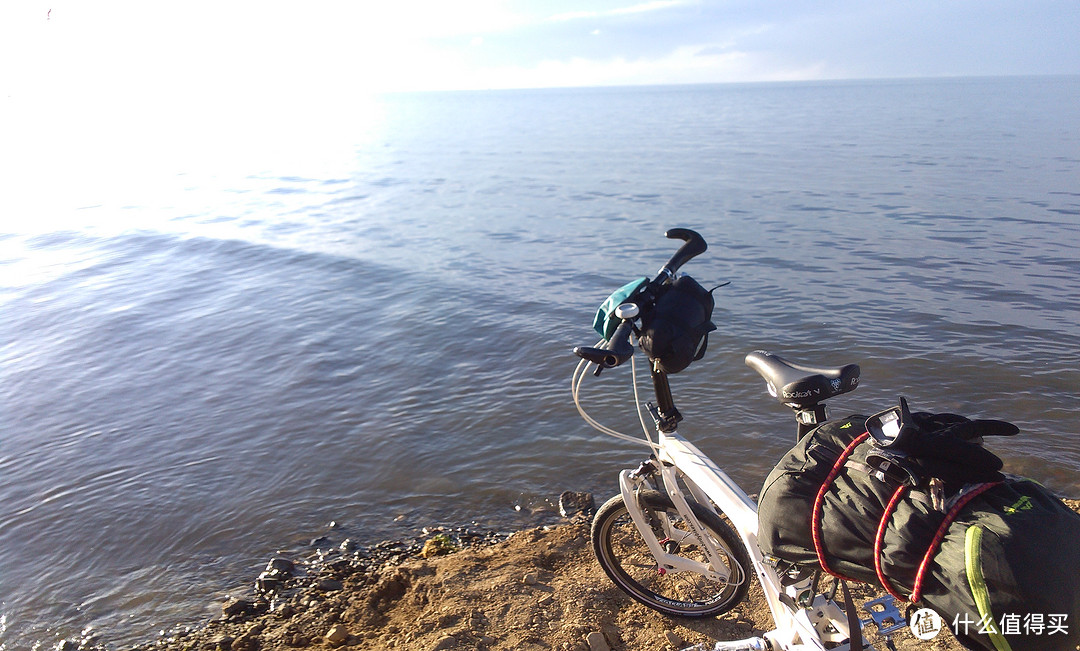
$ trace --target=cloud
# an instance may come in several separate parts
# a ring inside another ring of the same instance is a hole
[[[631,14],[642,13],[669,8],[675,6],[687,4],[681,0],[654,0],[654,1],[642,3],[628,7],[611,10],[610,13],[614,15]]]
[[[546,59],[532,66],[501,66],[475,72],[477,81],[483,79],[483,87],[492,88],[544,87],[577,87],[613,85],[646,85],[805,80],[820,78],[827,70],[824,61],[811,61],[790,65],[775,60],[769,54],[711,47],[707,45],[689,45],[680,47],[662,56],[630,59],[623,57],[596,59],[577,57],[566,59]]]
[[[687,4],[684,0],[654,0],[649,2],[640,3],[635,5],[601,11],[571,11],[550,16],[547,20],[553,22],[563,22],[591,18],[599,18],[609,16],[616,16],[643,13],[666,9]]]

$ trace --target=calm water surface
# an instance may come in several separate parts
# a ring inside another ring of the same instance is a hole
[[[227,592],[249,583],[273,552],[311,553],[310,540],[328,533],[370,543],[441,523],[509,527],[538,522],[563,489],[613,493],[618,468],[636,461],[641,451],[594,433],[580,421],[569,397],[572,345],[592,343],[591,314],[610,291],[633,277],[653,273],[675,248],[661,233],[672,225],[696,228],[710,241],[710,251],[685,269],[706,284],[733,281],[718,293],[709,355],[672,381],[688,433],[751,493],[792,440],[791,418],[742,363],[744,353],[761,347],[815,364],[861,363],[862,387],[831,405],[835,413],[880,411],[903,393],[916,408],[1010,419],[1024,434],[993,445],[1010,469],[1033,476],[1061,494],[1080,495],[1080,289],[1080,78],[1027,78],[424,94],[380,98],[332,137],[311,142],[297,152],[224,168],[218,151],[167,173],[130,163],[84,167],[49,193],[4,208],[0,257],[0,649],[46,648],[89,629],[114,647],[152,639],[161,628],[204,621]],[[600,419],[634,432],[627,373],[610,372],[586,387],[588,404]]]

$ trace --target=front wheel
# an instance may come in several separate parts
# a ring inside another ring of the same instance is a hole
[[[617,495],[609,500],[598,510],[591,527],[591,538],[596,556],[603,569],[615,584],[639,602],[667,615],[686,617],[702,617],[718,615],[729,610],[745,597],[750,581],[748,556],[735,532],[711,510],[691,502],[692,512],[709,535],[729,573],[728,581],[718,581],[699,573],[682,571],[662,571],[633,522],[621,496]],[[649,490],[640,492],[638,497],[647,519],[658,523],[666,516],[674,533],[663,542],[667,551],[708,565],[706,551],[667,495]]]

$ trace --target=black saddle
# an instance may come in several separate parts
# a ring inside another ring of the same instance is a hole
[[[745,358],[746,365],[753,369],[766,380],[770,394],[786,405],[799,409],[813,406],[826,399],[852,391],[858,386],[860,369],[855,363],[833,368],[814,367],[793,363],[766,351],[755,351],[748,354]]]

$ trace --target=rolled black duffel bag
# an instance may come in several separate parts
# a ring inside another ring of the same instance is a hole
[[[937,611],[967,649],[1074,649],[1080,642],[1080,517],[1037,482],[1000,473],[1000,461],[971,439],[981,433],[1005,433],[999,421],[974,421],[945,414],[905,414],[931,434],[932,452],[909,455],[885,448],[867,432],[865,415],[827,422],[802,438],[780,461],[766,479],[759,497],[759,544],[765,554],[796,564],[816,564],[837,577],[880,585],[895,597]],[[961,441],[942,439],[959,433]]]

